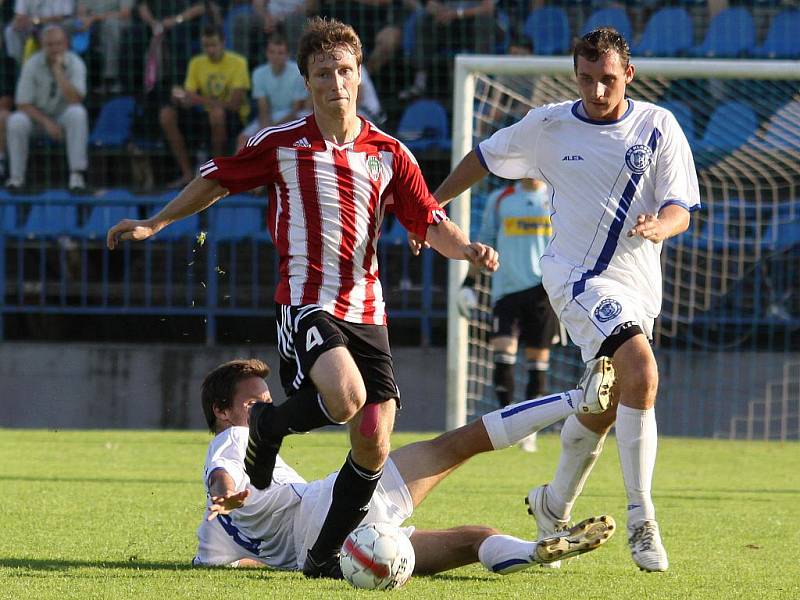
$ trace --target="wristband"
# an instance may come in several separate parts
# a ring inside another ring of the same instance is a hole
[[[175,22],[178,24],[182,24],[184,20],[184,17],[182,13],[180,14],[178,14],[175,18]]]

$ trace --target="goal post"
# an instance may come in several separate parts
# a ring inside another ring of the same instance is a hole
[[[637,73],[629,89],[630,98],[668,105],[686,130],[675,106],[688,107],[688,126],[699,121],[707,136],[687,135],[696,153],[703,205],[707,206],[712,195],[720,216],[703,217],[703,230],[680,238],[678,254],[664,251],[665,303],[670,305],[670,318],[656,331],[656,343],[671,348],[686,345],[697,347],[697,337],[690,330],[705,321],[706,339],[710,330],[724,338],[717,349],[712,342],[703,349],[713,353],[730,347],[729,335],[714,328],[715,303],[738,286],[753,287],[752,278],[766,255],[776,250],[775,230],[768,234],[769,225],[794,221],[800,196],[800,142],[795,149],[793,136],[800,140],[800,111],[790,108],[795,101],[800,108],[800,61],[765,60],[664,59],[632,57]],[[451,166],[455,166],[477,143],[499,128],[515,122],[534,106],[578,98],[571,55],[558,57],[459,55],[455,60]],[[448,286],[447,385],[446,427],[450,429],[464,424],[469,417],[494,407],[484,406],[483,410],[470,406],[470,396],[484,396],[490,379],[485,377],[476,385],[468,385],[470,333],[473,324],[459,315],[456,297],[468,267],[463,261],[450,261]],[[759,124],[740,148],[716,148],[709,136],[713,109],[736,100],[735,88],[739,86],[746,101],[748,89],[757,96],[752,103]],[[476,231],[477,204],[472,201],[473,190],[468,190],[449,205],[449,217],[465,231]],[[782,356],[788,354],[782,323],[772,323],[767,347]],[[756,238],[746,226],[752,215],[737,205],[747,200],[758,214]],[[743,352],[763,350],[764,343],[738,348]],[[757,394],[763,382],[753,380],[751,393]],[[568,380],[577,373],[578,364],[570,366]],[[716,239],[719,224],[724,229],[724,240]],[[782,122],[788,123],[788,132],[781,133]],[[758,302],[751,292],[745,302]],[[791,139],[780,146],[783,133]],[[476,187],[482,200],[487,191]],[[800,316],[791,314],[791,327]],[[722,430],[728,422],[713,425]]]

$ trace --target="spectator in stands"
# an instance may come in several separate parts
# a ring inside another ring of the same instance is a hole
[[[309,96],[303,79],[295,62],[288,59],[288,42],[280,33],[275,33],[270,37],[266,50],[267,63],[256,68],[252,75],[252,95],[258,106],[258,115],[240,134],[237,147],[241,148],[251,136],[261,129],[289,121],[309,113]]]
[[[334,18],[351,25],[370,46],[366,46],[367,61],[363,64],[374,77],[391,60],[401,44],[403,23],[409,14],[420,7],[418,0],[353,0],[349,1],[331,0],[319,0],[317,11],[321,16]],[[369,34],[375,31],[374,40]]]
[[[69,50],[69,40],[66,32],[61,26],[52,24],[45,27],[41,34],[43,49],[35,54],[24,64],[16,89],[17,110],[8,118],[7,128],[10,177],[6,187],[11,191],[19,191],[24,185],[30,137],[35,133],[44,133],[53,140],[66,142],[70,175],[68,187],[73,193],[85,190],[85,171],[87,167],[88,115],[82,101],[86,93],[86,67],[81,58]]]
[[[294,55],[297,49],[296,42],[302,33],[309,10],[313,8],[315,3],[311,0],[239,0],[239,4],[251,3],[251,11],[238,11],[231,17],[231,47],[237,52],[248,57],[257,56],[263,46],[263,41],[277,32],[281,32],[287,40],[290,55]],[[230,9],[235,10],[235,6]]]
[[[119,68],[121,39],[123,31],[130,25],[132,9],[135,0],[79,0],[77,12],[82,32],[94,28],[99,44],[99,53],[102,57],[102,75],[104,91],[110,93],[119,93],[121,89],[119,81]]]
[[[358,114],[378,125],[382,125],[387,120],[387,116],[383,109],[378,95],[367,68],[362,65],[362,80],[359,89],[357,101],[357,114]]]
[[[175,86],[172,91],[172,103],[161,108],[159,116],[161,126],[180,169],[180,177],[168,187],[182,187],[192,180],[193,174],[185,139],[180,127],[193,133],[204,130],[207,124],[210,128],[210,149],[213,155],[218,156],[228,152],[227,141],[235,131],[239,131],[250,111],[246,96],[251,85],[246,60],[241,56],[231,51],[226,51],[224,45],[224,34],[221,28],[208,24],[201,33],[203,53],[191,59],[183,88]],[[179,115],[183,122],[179,125]]]
[[[155,85],[161,103],[168,100],[171,86],[180,81],[186,71],[186,66],[192,54],[192,45],[199,37],[204,16],[208,22],[220,23],[219,10],[214,2],[199,2],[188,0],[141,0],[137,3],[132,24],[128,31],[123,33],[121,74],[124,79],[123,86],[129,93],[139,93],[144,87],[145,55],[156,54],[154,60],[158,66]]]
[[[6,123],[13,107],[13,99],[16,76],[16,62],[10,57],[5,54],[1,43],[0,46],[0,181],[4,181],[7,175],[6,164]]]
[[[482,0],[471,2],[465,2],[461,0],[428,0],[425,4],[424,12],[419,13],[416,22],[416,34],[415,60],[416,72],[413,84],[410,88],[401,92],[401,99],[424,95],[428,85],[428,71],[431,60],[443,53],[449,57],[460,51],[483,53],[492,53],[495,47],[497,24],[494,16],[496,0]]]
[[[40,28],[50,24],[65,24],[75,14],[74,0],[15,0],[13,20],[4,28],[4,35],[7,54],[15,59],[18,63],[22,63],[25,57],[26,43],[31,36],[36,36]]]

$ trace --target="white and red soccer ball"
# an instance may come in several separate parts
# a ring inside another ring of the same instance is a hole
[[[411,576],[415,563],[415,554],[409,539],[400,528],[386,523],[370,523],[359,526],[345,539],[340,556],[340,564],[344,578],[356,588],[386,590],[402,586]]]

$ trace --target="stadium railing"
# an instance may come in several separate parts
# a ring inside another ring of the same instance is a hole
[[[202,316],[206,344],[213,345],[217,339],[217,322],[220,317],[274,317],[273,296],[278,277],[277,256],[267,232],[264,200],[249,196],[231,196],[200,215],[174,223],[143,244],[126,244],[112,253],[106,247],[106,230],[121,218],[139,218],[153,212],[170,198],[166,195],[136,196],[125,190],[110,190],[97,197],[75,197],[57,189],[32,196],[11,196],[0,191],[0,340],[3,336],[3,317],[20,314]],[[388,236],[379,242],[380,273],[390,319],[410,320],[417,325],[420,344],[429,345],[434,321],[444,321],[446,301],[445,290],[434,283],[445,279],[445,260],[426,250],[420,259],[412,258],[400,226],[395,221],[384,226]]]

